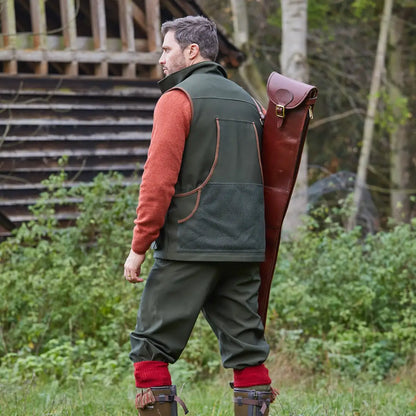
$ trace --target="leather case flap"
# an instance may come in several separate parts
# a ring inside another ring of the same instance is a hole
[[[279,106],[283,106],[288,109],[292,109],[297,107],[309,97],[313,98],[317,96],[317,91],[316,87],[292,79],[284,76],[276,72],[272,72],[269,77],[267,84],[267,93],[270,101]]]

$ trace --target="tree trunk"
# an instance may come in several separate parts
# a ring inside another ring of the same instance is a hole
[[[282,16],[282,33],[281,70],[282,74],[291,78],[304,82],[308,82],[309,76],[307,57],[307,0],[281,0]],[[308,200],[307,196],[308,184],[308,158],[307,145],[305,144],[300,165],[296,184],[283,225],[282,235],[293,234],[301,224],[301,218],[306,212]]]
[[[233,14],[234,44],[246,54],[247,58],[245,62],[239,67],[239,73],[251,95],[252,95],[265,106],[267,105],[267,96],[265,83],[263,78],[259,71],[257,66],[249,49],[249,26],[246,3],[246,0],[231,0],[231,5]]]
[[[409,185],[409,166],[410,168],[409,137],[406,123],[399,123],[390,134],[390,166],[391,194],[390,198],[391,214],[392,218],[398,223],[408,221],[410,217],[410,205],[409,196],[406,191]],[[389,95],[395,120],[403,120],[402,109],[400,105],[394,105],[404,98],[403,90],[404,88],[404,74],[406,70],[403,66],[404,22],[399,16],[392,15],[389,42],[391,51],[389,55]]]
[[[393,0],[385,0],[379,35],[376,55],[371,84],[366,116],[364,126],[362,142],[362,149],[360,155],[353,195],[352,210],[346,227],[350,230],[357,225],[357,218],[364,189],[366,185],[367,174],[374,131],[374,122],[378,100],[378,94],[381,82],[381,76],[384,68],[388,33],[391,17],[393,5]]]

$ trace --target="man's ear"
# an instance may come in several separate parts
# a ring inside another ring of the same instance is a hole
[[[193,43],[189,45],[189,58],[190,60],[194,60],[199,54],[199,45],[195,43]]]

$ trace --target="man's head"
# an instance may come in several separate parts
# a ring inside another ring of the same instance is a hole
[[[162,66],[165,76],[199,62],[211,60],[214,61],[218,53],[218,40],[215,23],[201,16],[188,16],[183,18],[179,18],[172,21],[168,21],[162,24],[162,34],[164,37],[162,48],[163,51],[159,62]]]

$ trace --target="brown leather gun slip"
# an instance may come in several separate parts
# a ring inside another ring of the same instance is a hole
[[[265,326],[266,321],[270,290],[275,268],[281,235],[281,228],[294,187],[298,171],[309,122],[312,117],[312,110],[317,98],[318,91],[316,87],[288,78],[276,72],[272,72],[268,79],[267,90],[269,101],[264,121],[262,148],[262,160],[264,180],[265,213],[266,231],[266,257],[260,268],[261,282],[259,293],[259,302],[258,311]]]

